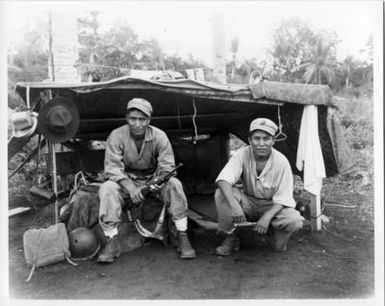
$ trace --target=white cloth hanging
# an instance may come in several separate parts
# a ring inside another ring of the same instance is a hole
[[[296,166],[299,171],[304,171],[304,188],[311,193],[319,196],[322,188],[322,179],[326,177],[324,162],[319,139],[318,128],[318,110],[316,105],[305,105],[303,112],[301,122],[300,132],[297,153]]]

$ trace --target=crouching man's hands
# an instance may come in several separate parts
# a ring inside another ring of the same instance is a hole
[[[270,224],[271,219],[270,218],[266,216],[262,216],[257,222],[257,224],[253,227],[253,231],[257,232],[258,234],[263,235],[267,233],[268,229],[268,228]]]
[[[231,205],[231,216],[232,214],[233,223],[238,223],[245,222],[246,220],[246,218],[242,208],[241,207],[238,203],[233,203],[235,204]]]
[[[259,234],[262,235],[267,233],[269,225],[270,225],[271,221],[275,216],[283,207],[283,205],[274,203],[270,209],[264,213],[264,214],[257,222],[253,229],[255,231]]]

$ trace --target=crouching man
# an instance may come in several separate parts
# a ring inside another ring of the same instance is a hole
[[[128,102],[126,113],[127,124],[112,131],[106,142],[104,169],[105,176],[108,180],[102,185],[99,191],[100,202],[99,223],[108,241],[105,248],[96,260],[100,263],[112,262],[121,254],[117,238],[118,226],[121,221],[122,208],[129,197],[135,205],[140,205],[144,199],[141,189],[147,180],[153,177],[162,177],[170,172],[175,166],[173,151],[169,139],[162,130],[150,125],[152,110],[151,104],[144,99],[134,98]],[[173,176],[168,182],[160,186],[158,192],[162,201],[167,205],[167,210],[175,224],[178,234],[179,249],[181,258],[195,258],[195,251],[191,246],[187,234],[187,200],[181,182]]]
[[[304,218],[294,208],[296,204],[293,198],[293,176],[289,162],[283,154],[273,148],[277,126],[273,121],[263,118],[258,118],[251,122],[249,132],[249,145],[237,150],[220,173],[216,180],[218,188],[215,194],[215,200],[218,213],[218,231],[225,232],[227,236],[221,245],[215,251],[216,255],[226,256],[240,249],[240,239],[234,224],[250,221],[257,224],[252,228],[256,233],[262,235],[267,233],[270,225],[274,231],[272,244],[275,250],[282,251],[286,250],[288,240],[292,233],[302,227]],[[243,189],[241,190],[234,186],[241,178]]]

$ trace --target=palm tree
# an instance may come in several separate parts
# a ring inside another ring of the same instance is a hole
[[[146,64],[148,69],[163,70],[165,70],[165,66],[164,61],[165,55],[159,43],[156,39],[151,39],[143,42],[139,44],[139,49],[142,54],[143,54],[142,61],[142,62]]]
[[[235,70],[236,56],[237,53],[239,49],[239,41],[237,37],[235,37],[231,40],[231,44],[232,60],[232,64],[231,79],[234,79]]]
[[[357,67],[356,62],[355,64],[353,56],[349,56],[345,58],[342,64],[342,70],[344,74],[345,80],[345,86],[346,90],[348,88],[350,83],[350,79]]]
[[[334,68],[337,63],[335,59],[334,52],[335,43],[332,41],[327,41],[323,36],[319,35],[315,38],[315,43],[312,47],[310,55],[310,59],[303,64],[299,65],[293,70],[306,70],[302,78],[306,83],[321,84],[324,79],[329,86],[334,80],[335,78]]]

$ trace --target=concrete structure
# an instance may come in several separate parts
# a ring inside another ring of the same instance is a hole
[[[226,54],[225,37],[224,22],[224,18],[223,13],[217,12],[212,15],[213,37],[213,76],[215,81],[221,83],[226,83]]]
[[[79,46],[77,32],[78,34],[77,20],[77,16],[72,12],[59,11],[61,12],[54,12],[50,13],[51,31],[50,49],[52,53],[52,57],[49,62],[49,79],[58,82],[80,82],[80,75],[77,68],[74,66],[79,57],[78,48]]]

